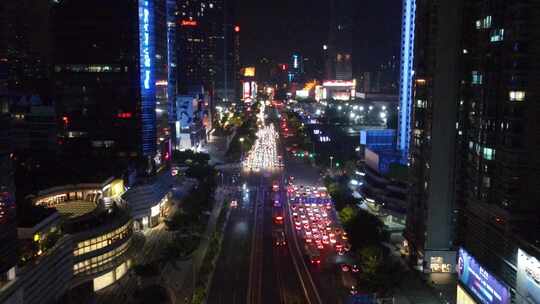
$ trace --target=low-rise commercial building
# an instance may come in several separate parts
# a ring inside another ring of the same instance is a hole
[[[150,179],[144,180],[135,185],[124,194],[123,193],[122,198],[126,203],[129,208],[131,216],[133,219],[133,226],[135,231],[146,229],[157,226],[165,214],[167,204],[169,201],[171,194],[171,189],[173,182],[173,178],[170,172],[166,170]]]
[[[18,234],[21,251],[19,267],[15,280],[0,290],[0,303],[54,303],[75,289],[82,290],[87,294],[101,289],[113,284],[127,273],[131,267],[133,224],[130,214],[121,199],[124,189],[122,181],[112,179],[102,184],[83,184],[52,188],[41,192],[31,199],[33,207],[25,211],[19,222]]]

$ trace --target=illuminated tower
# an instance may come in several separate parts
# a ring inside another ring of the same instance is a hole
[[[175,80],[168,75],[173,72],[168,57],[170,50],[169,44],[171,36],[167,13],[170,2],[165,0],[109,1],[104,0],[88,1],[65,0],[52,3],[51,16],[53,43],[53,60],[54,98],[59,116],[63,122],[60,137],[63,153],[75,159],[83,158],[95,164],[110,160],[118,165],[117,173],[131,165],[149,173],[167,159],[170,149],[168,113],[170,109],[168,97],[176,91],[169,91],[168,83]]]
[[[413,70],[414,48],[414,34],[415,28],[416,0],[403,0],[401,40],[400,88],[399,96],[398,135],[398,149],[402,151],[405,156],[408,156],[409,150],[411,119],[410,121],[412,102],[412,80],[414,72]]]

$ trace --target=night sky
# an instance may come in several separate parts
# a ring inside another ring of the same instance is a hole
[[[242,63],[245,65],[254,63],[259,57],[265,57],[284,63],[293,51],[297,51],[306,57],[320,56],[323,45],[326,41],[328,33],[328,0],[237,0],[236,10],[238,22],[241,26],[241,49]],[[393,55],[399,55],[401,0],[349,0],[353,17],[353,58],[356,71],[368,70],[388,59]]]

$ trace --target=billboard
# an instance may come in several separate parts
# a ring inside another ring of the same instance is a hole
[[[251,89],[250,82],[243,82],[243,98],[245,99],[250,98],[251,94]]]
[[[309,91],[307,90],[296,90],[296,97],[298,98],[305,99],[309,97]]]
[[[189,129],[193,120],[193,115],[194,109],[193,105],[194,101],[194,97],[185,95],[183,96],[177,96],[176,103],[177,101],[177,119],[180,123],[180,127],[181,131],[186,132],[185,130]]]
[[[255,77],[255,71],[256,71],[255,67],[245,67],[242,72],[243,76],[246,77]]]
[[[475,258],[462,248],[460,248],[459,252],[457,269],[459,281],[466,287],[471,294],[475,296],[479,303],[486,304],[509,304],[511,298],[509,290],[506,286],[480,265],[475,259]]]
[[[528,254],[520,248],[518,251],[517,265],[516,288],[518,293],[523,298],[517,298],[516,303],[531,303],[540,304],[540,263],[538,259]]]

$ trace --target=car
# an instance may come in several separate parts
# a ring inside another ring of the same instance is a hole
[[[285,235],[283,230],[277,230],[279,231],[275,231],[274,235],[275,245],[277,246],[281,246],[286,245]]]
[[[359,272],[359,268],[358,267],[355,263],[351,268],[352,272],[356,273]]]
[[[317,249],[310,245],[305,244],[307,245],[305,246],[307,258],[308,258],[311,264],[317,265],[321,263],[320,255]]]
[[[236,208],[238,206],[238,202],[236,200],[232,200],[230,203],[230,207],[232,208]]]

